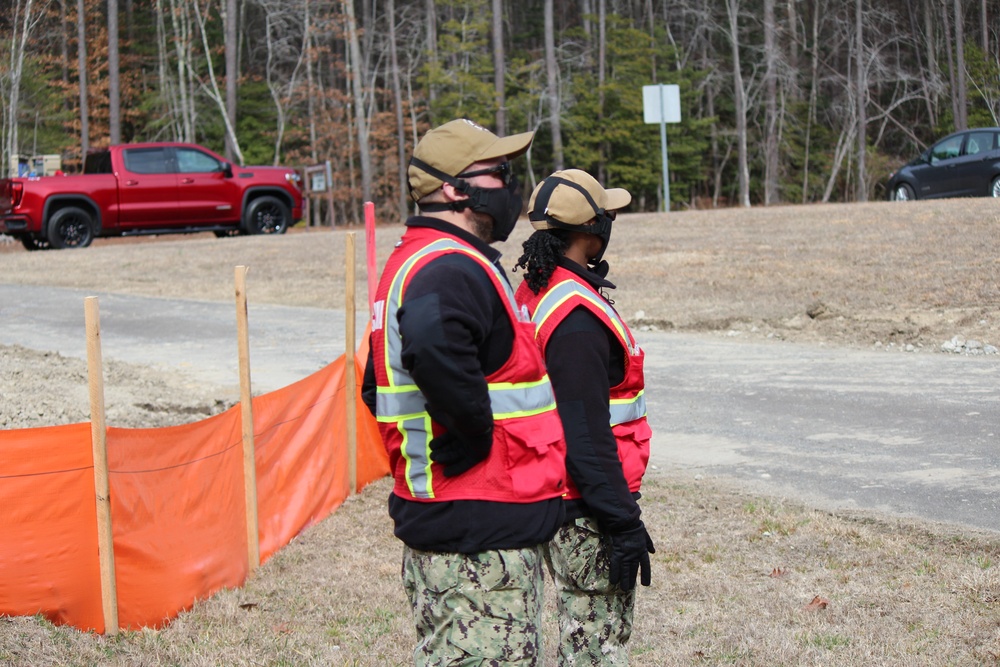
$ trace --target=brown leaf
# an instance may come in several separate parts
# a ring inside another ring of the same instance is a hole
[[[811,602],[803,607],[803,610],[808,611],[816,611],[826,609],[830,601],[817,595],[815,595]]]
[[[769,576],[772,578],[781,578],[786,574],[786,570],[782,568],[774,568]]]
[[[249,602],[251,603],[243,603],[239,605],[240,608],[246,610],[252,610],[258,607],[258,603],[253,602]]]

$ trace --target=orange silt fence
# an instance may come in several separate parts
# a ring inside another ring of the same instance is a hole
[[[220,588],[240,586],[249,575],[241,441],[240,409],[238,405],[221,414],[196,422],[167,428],[106,430],[119,626],[123,628],[158,627]],[[104,633],[90,423],[0,432],[0,615],[42,615],[55,623]],[[260,550],[262,563],[303,530],[331,514],[349,495],[344,386],[346,355],[297,383],[253,399]],[[374,420],[358,399],[357,488],[388,474],[388,461]],[[350,370],[361,385],[361,370],[355,359]]]

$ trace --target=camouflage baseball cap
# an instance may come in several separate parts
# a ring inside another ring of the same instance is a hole
[[[549,219],[568,225],[583,225],[594,219],[601,211],[616,211],[628,205],[631,201],[631,195],[627,190],[619,188],[604,189],[593,176],[579,169],[570,169],[555,172],[538,184],[531,195],[528,208],[532,227],[536,229],[551,229],[557,226],[550,223]],[[541,193],[547,193],[547,197]]]
[[[534,132],[528,132],[500,138],[489,130],[468,119],[456,119],[427,132],[415,147],[413,158],[450,176],[456,176],[473,163],[504,157],[513,158],[525,153],[530,147]],[[441,187],[442,181],[411,162],[408,168],[408,179],[411,197],[415,202]]]

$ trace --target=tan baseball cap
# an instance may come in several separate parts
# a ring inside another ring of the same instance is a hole
[[[456,176],[473,163],[502,157],[513,158],[525,153],[531,144],[535,132],[528,132],[500,138],[489,130],[468,119],[456,119],[427,132],[415,147],[413,157],[450,176]],[[411,163],[408,168],[408,179],[411,197],[415,202],[441,187],[443,181]]]
[[[628,205],[631,201],[631,195],[627,190],[619,188],[604,189],[596,179],[586,172],[578,169],[569,169],[555,172],[538,184],[530,197],[528,209],[532,227],[539,230],[556,228],[545,219],[548,216],[564,224],[575,225],[583,225],[594,219],[597,214],[594,205],[599,209],[616,211]],[[559,179],[570,183],[556,182],[549,195],[547,201],[539,201],[539,194],[551,179]],[[540,206],[542,210],[536,210],[536,203]],[[593,201],[593,205],[587,198],[587,194]]]

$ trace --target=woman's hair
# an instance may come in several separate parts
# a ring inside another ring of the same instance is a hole
[[[525,280],[529,288],[536,294],[546,287],[559,261],[569,246],[568,239],[572,231],[559,229],[536,230],[523,244],[524,253],[520,257],[514,267],[515,272],[518,268],[525,268]]]

